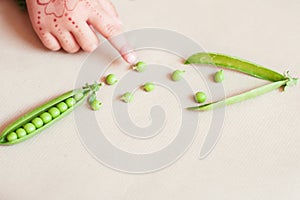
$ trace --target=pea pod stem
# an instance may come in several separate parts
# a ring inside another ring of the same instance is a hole
[[[257,78],[274,82],[279,81],[286,80],[287,78],[283,75],[272,70],[268,69],[264,67],[241,59],[226,55],[214,53],[210,53],[203,52],[199,53],[198,53],[191,56],[186,60],[184,64],[205,64],[217,66],[237,71],[244,73]]]
[[[267,93],[286,85],[290,80],[282,80],[284,81],[279,81],[270,83],[268,84],[249,91],[235,96],[230,97],[220,101],[207,104],[195,107],[190,107],[186,109],[191,110],[204,111],[211,110],[229,105],[233,104],[250,99]]]

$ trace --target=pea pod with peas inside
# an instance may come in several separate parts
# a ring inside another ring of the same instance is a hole
[[[74,90],[67,92],[35,109],[21,117],[6,127],[1,134],[0,139],[0,145],[12,145],[26,140],[30,138],[44,130],[73,111],[77,107],[81,105],[87,98],[91,92],[95,92],[99,90],[100,84],[96,83],[92,85],[87,85],[81,89]]]

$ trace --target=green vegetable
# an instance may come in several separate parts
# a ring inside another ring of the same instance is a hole
[[[90,105],[92,109],[96,111],[100,109],[102,107],[102,103],[96,99],[90,104]]]
[[[141,62],[136,63],[133,67],[132,69],[138,72],[144,72],[147,68],[147,66],[145,62],[139,61]]]
[[[29,134],[36,130],[36,128],[32,123],[28,123],[23,126],[25,127],[23,127],[27,134]]]
[[[134,98],[132,93],[128,92],[125,93],[125,95],[124,93],[120,99],[126,103],[129,103],[133,101],[133,97]]]
[[[59,116],[60,114],[60,112],[58,108],[54,107],[53,107],[49,109],[48,112],[52,117],[53,118],[55,118]]]
[[[109,74],[106,78],[106,83],[109,85],[115,85],[113,84],[117,83],[118,80],[117,79],[115,75],[113,74]]]
[[[76,102],[75,98],[71,97],[69,98],[65,101],[65,102],[69,108],[74,106],[76,103]]]
[[[37,117],[32,120],[32,124],[37,128],[38,128],[42,127],[44,123],[42,119],[38,117]]]
[[[214,76],[215,83],[216,82],[218,83],[223,82],[224,78],[224,72],[225,71],[221,70],[217,72],[216,72]]]
[[[154,90],[155,88],[155,84],[154,84],[150,82],[149,82],[145,84],[144,84],[143,88],[146,92],[150,92]]]
[[[206,101],[207,97],[205,93],[203,92],[197,92],[195,95],[195,101],[198,103],[204,103]]]
[[[220,54],[212,53],[208,53],[203,52],[192,55],[185,62],[185,64],[206,64],[213,65],[230,69],[244,73],[261,79],[272,81],[279,81],[286,80],[285,76],[274,71],[263,67],[259,65],[251,63],[251,62],[230,56]]]
[[[58,103],[56,107],[58,108],[61,113],[65,112],[68,108],[68,106],[65,102],[61,102],[59,103]]]
[[[258,78],[265,80],[272,81],[273,83],[254,89],[249,91],[220,101],[207,104],[195,107],[191,107],[187,109],[194,110],[210,110],[239,102],[256,97],[263,94],[267,93],[280,87],[284,87],[284,90],[289,87],[297,84],[298,78],[292,78],[288,73],[288,72],[282,75],[276,72],[256,64],[251,63],[240,59],[225,55],[213,53],[206,53],[202,52],[193,55],[186,60],[184,64],[207,64],[214,65],[241,72],[252,76]],[[222,81],[224,78],[221,72],[218,72],[221,74],[215,76],[215,81],[218,82]]]
[[[20,128],[16,130],[16,133],[18,137],[19,138],[23,137],[27,135],[26,131],[22,128]]]
[[[84,97],[84,94],[82,93],[78,93],[74,95],[75,102],[76,101],[78,101]]]
[[[12,142],[18,139],[18,137],[16,133],[14,132],[12,132],[6,136],[7,141]]]
[[[84,102],[91,92],[97,92],[101,84],[94,83],[93,85],[87,85],[81,89],[70,91],[50,101],[26,114],[15,121],[6,127],[1,134],[0,139],[0,145],[10,145],[18,143],[26,140],[32,137],[53,124],[67,115]],[[77,102],[74,97],[77,96],[76,99],[80,99]],[[67,104],[67,111],[65,109]]]
[[[172,73],[171,77],[173,81],[179,81],[183,78],[182,77],[185,72],[184,70],[176,70]]]
[[[40,117],[42,120],[44,124],[46,124],[52,120],[52,116],[47,112],[45,112],[41,114]]]
[[[284,86],[286,87],[293,82],[294,82],[298,79],[289,79],[281,81],[273,82],[264,86],[257,88],[241,94],[234,96],[228,98],[220,101],[207,104],[195,107],[191,107],[187,109],[192,110],[197,110],[202,111],[211,110],[217,108],[223,107],[224,106],[229,105],[243,101],[249,99],[259,96],[272,91],[281,87]]]

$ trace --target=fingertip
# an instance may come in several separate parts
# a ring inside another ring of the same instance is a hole
[[[43,33],[40,37],[41,40],[45,47],[52,51],[57,51],[61,49],[61,46],[58,41],[51,33],[47,32],[48,33]]]
[[[95,51],[95,49],[99,46],[96,44],[90,44],[92,45],[82,47],[83,50],[87,52],[91,52]]]
[[[128,63],[133,65],[136,64],[138,59],[136,54],[133,52],[129,53],[128,53],[124,55],[123,54],[123,59]]]

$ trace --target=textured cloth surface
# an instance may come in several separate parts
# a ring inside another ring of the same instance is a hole
[[[0,200],[83,200],[107,199],[112,200],[141,200],[166,199],[179,200],[183,199],[196,200],[200,199],[215,200],[250,200],[254,199],[265,200],[300,199],[300,113],[299,85],[284,93],[275,91],[255,99],[227,107],[222,127],[222,134],[214,149],[205,159],[199,160],[199,154],[211,123],[211,112],[200,113],[197,131],[193,142],[183,156],[170,166],[152,173],[136,175],[117,171],[96,160],[85,148],[78,133],[76,115],[72,114],[34,138],[14,146],[0,146]],[[202,46],[205,50],[237,56],[260,64],[280,72],[289,69],[292,75],[300,76],[299,48],[300,44],[300,4],[299,0],[255,0],[251,1],[237,0],[191,0],[181,1],[159,0],[115,0],[114,2],[127,29],[132,30],[148,27],[156,27],[172,30],[191,38]],[[14,1],[1,0],[0,5],[0,83],[1,87],[0,100],[0,130],[17,117],[48,100],[74,87],[81,68],[90,58],[88,53],[67,54],[62,51],[50,52],[43,47],[31,27],[28,16],[17,7]],[[110,106],[115,86],[103,88],[99,94],[103,103],[103,109],[95,113],[98,122],[105,131],[107,137],[115,146],[128,152],[141,153],[155,152],[167,145],[173,140],[180,125],[178,103],[175,96],[158,87],[153,93],[146,94],[139,90],[135,100],[129,107],[131,120],[142,127],[150,124],[150,109],[153,103],[163,105],[166,112],[166,122],[162,133],[148,140],[137,140],[122,133],[114,122]],[[231,71],[226,71],[226,77],[223,85],[227,96],[229,96],[266,83]],[[149,63],[158,63],[182,69],[181,59],[167,52],[156,50],[138,51],[141,59]],[[113,63],[109,70],[121,76],[128,70],[128,66],[121,60]],[[194,91],[206,90],[206,84],[194,76],[188,77]],[[187,73],[191,74],[192,68],[186,67]],[[204,76],[203,80],[210,81],[209,77]],[[107,58],[106,53],[98,57]]]

